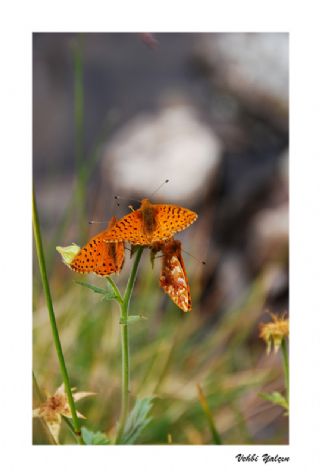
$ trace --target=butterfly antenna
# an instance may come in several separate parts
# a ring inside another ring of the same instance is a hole
[[[160,189],[162,186],[169,182],[169,179],[167,179],[151,194],[150,198],[154,196]]]
[[[204,261],[202,261],[197,258],[185,250],[183,248],[182,251],[194,259],[200,263],[204,265],[206,265],[206,262]]]
[[[105,221],[99,221],[91,220],[88,222],[91,226],[91,224],[98,224],[107,223],[106,219]]]
[[[117,195],[115,196],[114,197],[114,198],[117,202],[118,207],[120,205],[119,200],[132,200],[137,202],[140,203],[140,200],[129,197],[122,197]]]

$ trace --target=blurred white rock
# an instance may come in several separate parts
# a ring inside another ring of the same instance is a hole
[[[271,113],[279,120],[287,119],[289,90],[288,86],[289,66],[289,35],[285,33],[216,33],[200,35],[194,53],[194,59],[204,66],[214,82],[240,99],[249,106],[253,106],[259,110]]]
[[[205,193],[208,186],[212,184],[221,156],[221,145],[219,140],[211,129],[204,122],[200,120],[196,111],[192,106],[180,103],[163,106],[158,112],[139,114],[119,130],[107,146],[104,154],[103,169],[107,180],[111,180],[117,193],[134,194],[139,197],[150,196],[164,180],[169,179],[170,183],[161,189],[161,198],[170,201],[181,201],[185,204],[192,203]]]
[[[275,208],[262,210],[258,213],[253,222],[251,228],[249,242],[249,248],[252,262],[257,266],[261,266],[265,263],[277,262],[286,260],[286,256],[288,251],[289,225],[288,204],[285,203]]]
[[[289,284],[288,279],[288,274],[287,269],[280,265],[281,264],[273,263],[270,265],[265,267],[263,274],[263,282],[265,287],[265,291],[268,295],[270,299],[282,293],[287,289]]]

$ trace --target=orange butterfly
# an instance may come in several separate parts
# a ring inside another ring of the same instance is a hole
[[[160,279],[160,285],[162,288],[169,296],[176,305],[185,312],[191,311],[192,307],[190,289],[186,272],[181,252],[181,242],[177,240],[171,240],[164,243],[155,243],[151,248],[152,257],[160,250],[163,254],[162,269]]]
[[[197,214],[191,210],[174,205],[168,204],[153,204],[147,199],[142,199],[140,208],[126,215],[117,222],[113,227],[103,238],[104,241],[109,242],[127,241],[134,244],[141,245],[150,245],[158,241],[164,241],[169,239],[176,233],[188,227],[197,219]]]
[[[74,271],[81,273],[89,273],[91,272],[101,276],[107,276],[113,273],[118,272],[122,269],[124,258],[124,245],[122,242],[116,243],[106,243],[103,238],[114,226],[117,222],[116,218],[112,217],[108,225],[107,229],[91,238],[89,242],[82,248],[69,265]]]

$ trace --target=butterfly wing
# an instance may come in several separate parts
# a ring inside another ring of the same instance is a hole
[[[166,254],[164,247],[164,252],[162,272],[160,278],[160,285],[162,288],[169,296],[176,305],[185,312],[190,311],[192,307],[190,289],[184,263],[180,252],[173,254]]]
[[[94,273],[101,276],[106,276],[115,272],[119,273],[121,271],[124,261],[124,246],[123,242],[115,243],[106,243],[101,239],[101,246],[105,252],[101,256],[101,260],[97,260],[97,264]]]
[[[123,243],[104,243],[103,238],[106,232],[102,232],[91,239],[80,251],[71,263],[70,266],[74,271],[81,273],[90,273],[92,272],[100,276],[107,276],[121,270],[124,259],[124,247]]]
[[[197,218],[197,214],[194,212],[185,208],[166,204],[154,205],[144,198],[142,208],[128,214],[118,221],[109,232],[105,235],[104,240],[107,242],[127,241],[139,245],[150,245],[157,241],[164,241],[170,239],[176,233],[190,226]],[[151,223],[149,224],[146,217],[151,218]]]
[[[104,241],[108,242],[112,242],[127,241],[134,244],[141,245],[146,245],[150,244],[149,238],[144,231],[143,226],[142,215],[140,210],[136,210],[126,215],[117,222],[110,231],[107,232],[104,237]]]
[[[154,205],[156,213],[156,219],[157,225],[152,235],[151,242],[167,240],[172,237],[176,233],[181,231],[188,227],[197,219],[198,215],[194,212],[188,209],[174,205],[165,204]]]

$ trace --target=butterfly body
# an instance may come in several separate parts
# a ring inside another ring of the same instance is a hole
[[[70,264],[70,268],[79,273],[94,273],[100,276],[107,276],[114,273],[119,272],[122,268],[124,260],[124,245],[122,242],[114,243],[105,243],[104,238],[105,234],[110,231],[117,221],[114,216],[110,221],[106,230],[96,235],[83,247]]]
[[[156,242],[170,239],[176,233],[190,226],[197,218],[197,214],[194,212],[185,208],[174,205],[166,204],[153,204],[147,199],[143,199],[140,208],[126,215],[115,224],[110,231],[105,234],[104,241],[108,243],[112,242],[127,241],[133,244],[142,245],[151,245]]]
[[[156,230],[157,224],[157,209],[146,199],[145,198],[142,202],[141,211],[141,218],[143,226],[143,231],[146,236],[152,236],[152,233]]]

